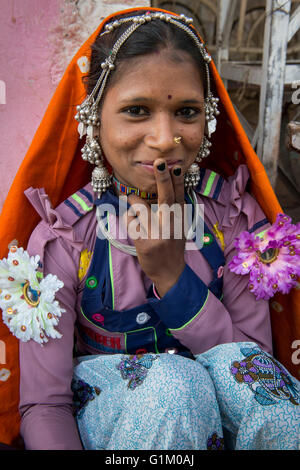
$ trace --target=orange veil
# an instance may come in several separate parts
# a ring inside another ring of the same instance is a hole
[[[39,217],[24,195],[24,191],[29,187],[44,187],[54,207],[89,182],[92,169],[90,165],[82,160],[80,150],[84,144],[79,138],[77,128],[78,124],[75,120],[76,106],[82,102],[86,94],[82,79],[83,74],[80,69],[77,61],[90,57],[90,47],[105,23],[112,20],[119,12],[107,17],[74,56],[66,70],[49,104],[45,114],[9,191],[0,218],[0,259],[7,256],[9,243],[14,239],[25,249],[31,233],[39,221]],[[213,135],[211,156],[205,160],[205,166],[227,177],[233,174],[238,166],[243,163],[247,165],[250,172],[250,190],[260,205],[270,222],[274,222],[278,212],[282,212],[262,164],[252,148],[235,112],[226,90],[213,62],[210,62],[210,68],[213,95],[220,98],[217,130]],[[10,375],[6,381],[0,381],[0,443],[16,444],[19,433],[19,415],[18,411],[19,393],[19,374],[18,341],[0,319],[0,345],[5,345],[6,364],[0,364],[0,369],[10,370]],[[291,362],[292,351],[291,345],[300,335],[300,290],[293,289],[288,295],[277,295],[270,300],[274,348],[274,355],[296,378],[300,368]],[[153,8],[142,7],[124,10],[125,14],[139,10],[169,12]]]

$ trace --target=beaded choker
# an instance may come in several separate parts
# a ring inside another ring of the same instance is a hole
[[[119,182],[114,176],[113,178],[113,184],[116,189],[121,193],[126,195],[133,194],[134,194],[144,199],[157,199],[157,193],[149,193],[138,189],[133,187],[131,187]]]

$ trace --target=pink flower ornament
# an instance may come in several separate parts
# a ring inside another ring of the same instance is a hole
[[[246,231],[242,232],[235,242],[235,246],[237,253],[228,265],[230,270],[236,274],[249,275],[248,289],[256,296],[256,299],[270,299],[277,291],[286,294],[297,284],[297,278],[300,274],[300,223],[292,225],[290,216],[278,213],[275,223],[260,235],[255,235]]]

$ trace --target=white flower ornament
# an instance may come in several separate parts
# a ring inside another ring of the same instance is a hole
[[[28,252],[23,249],[16,246],[11,246],[7,259],[0,260],[0,307],[2,311],[3,320],[11,332],[20,340],[26,342],[31,339],[41,344],[48,342],[47,337],[58,338],[62,336],[54,327],[58,324],[59,318],[65,309],[60,308],[58,301],[55,300],[55,294],[64,284],[55,275],[49,274],[39,282],[39,280],[43,275],[38,271],[40,256],[29,256]]]

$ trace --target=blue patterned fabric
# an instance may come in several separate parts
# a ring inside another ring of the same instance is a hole
[[[271,356],[261,351],[255,343],[232,343],[217,346],[202,354],[196,356],[196,360],[170,354],[148,354],[136,356],[112,355],[87,356],[78,358],[74,370],[74,382],[82,393],[75,395],[77,425],[85,449],[139,450],[154,449],[186,450],[259,449],[300,449],[300,384]]]
[[[225,428],[231,439],[231,446],[237,450],[300,450],[300,383],[277,361],[269,354],[265,353],[254,343],[243,342],[219,345],[197,356],[197,361],[206,368],[214,384],[223,427]]]

